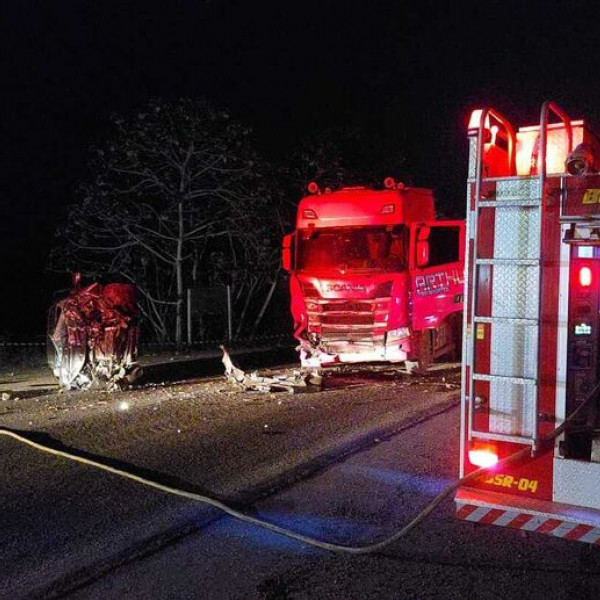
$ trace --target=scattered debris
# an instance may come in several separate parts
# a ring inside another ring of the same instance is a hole
[[[249,374],[234,365],[228,352],[224,346],[219,346],[223,352],[222,361],[225,367],[225,374],[229,382],[236,385],[244,390],[262,392],[268,392],[285,391],[289,393],[295,393],[301,391],[307,391],[309,385],[314,386],[321,386],[322,382],[322,378],[319,374],[310,372],[293,371],[292,375],[279,375],[272,377],[260,376],[257,371]]]
[[[11,394],[6,392],[3,392],[1,397],[3,401],[7,401],[11,399]]]

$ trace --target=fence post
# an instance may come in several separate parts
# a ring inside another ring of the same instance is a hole
[[[227,286],[227,303],[228,325],[228,344],[231,345],[232,341],[233,333],[232,335],[233,330],[232,317],[232,307],[231,290],[231,286],[229,283]]]
[[[187,291],[187,341],[188,345],[192,345],[192,290],[188,286]]]

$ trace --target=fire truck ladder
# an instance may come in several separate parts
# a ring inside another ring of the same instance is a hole
[[[466,336],[466,364],[470,365],[468,380],[468,440],[480,439],[528,444],[535,450],[538,444],[538,392],[541,277],[541,245],[543,195],[546,173],[546,150],[548,115],[550,109],[564,121],[570,134],[570,120],[552,101],[542,106],[539,139],[539,176],[486,178],[495,184],[495,195],[482,198],[485,121],[492,117],[505,128],[508,139],[509,173],[516,174],[514,153],[516,138],[513,128],[503,116],[490,109],[482,111],[478,134],[471,149],[475,154],[475,170],[469,174],[474,184],[473,206],[467,226],[473,257],[469,284],[472,290],[470,304],[470,336]],[[494,234],[492,258],[481,257],[478,242],[481,210],[493,210]],[[490,341],[489,364],[479,366],[476,351],[478,340],[484,340],[488,335]],[[488,399],[473,391],[477,381],[489,383]],[[484,288],[490,289],[490,307],[481,309],[480,296]],[[475,419],[477,411],[483,412],[487,405],[489,419]]]

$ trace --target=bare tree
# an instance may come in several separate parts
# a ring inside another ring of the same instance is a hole
[[[183,99],[173,103],[154,101],[130,118],[114,118],[114,137],[95,152],[90,168],[93,177],[81,186],[79,201],[70,207],[66,224],[59,229],[57,244],[51,256],[51,267],[55,269],[76,268],[96,277],[104,273],[116,273],[139,286],[143,299],[140,308],[159,339],[172,338],[179,345],[183,340],[185,287],[194,284],[201,272],[226,271],[235,281],[240,302],[252,303],[245,295],[268,294],[269,286],[264,284],[277,278],[279,263],[278,247],[282,229],[277,195],[265,174],[266,168],[252,148],[250,130],[231,119],[227,111],[214,109],[208,102]]]

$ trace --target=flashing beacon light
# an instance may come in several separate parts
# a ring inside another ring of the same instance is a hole
[[[578,280],[581,287],[590,287],[592,283],[592,272],[590,267],[586,266],[582,266],[579,270],[578,276]]]
[[[317,183],[313,181],[314,182],[310,182],[307,187],[308,191],[310,194],[314,194],[319,192],[319,188]]]
[[[469,450],[468,455],[469,461],[472,465],[483,468],[488,468],[494,466],[498,461],[498,456],[496,451],[489,447],[476,447]]]
[[[496,139],[499,129],[498,125],[494,125],[490,127],[491,137],[490,143],[492,144],[496,144]]]
[[[386,177],[384,180],[384,187],[387,189],[392,189],[395,187],[396,183],[393,177]]]

